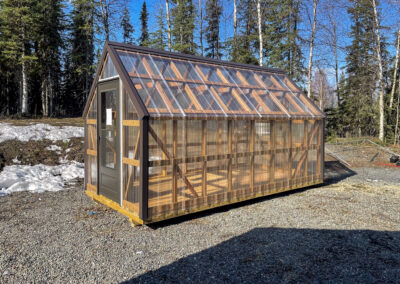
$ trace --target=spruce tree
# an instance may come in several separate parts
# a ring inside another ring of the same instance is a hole
[[[34,16],[32,8],[35,6],[35,1],[31,0],[2,0],[0,3],[1,7],[0,14],[1,27],[0,34],[0,46],[3,52],[2,53],[3,63],[10,72],[6,73],[8,83],[11,78],[18,78],[19,86],[19,92],[11,91],[11,89],[9,94],[18,97],[19,105],[19,112],[23,114],[29,114],[29,90],[28,81],[29,65],[37,59],[32,53],[32,44],[33,36],[32,27],[34,20]],[[14,77],[11,73],[15,73]]]
[[[59,110],[55,108],[59,103],[61,88],[61,81],[62,77],[61,70],[61,50],[63,47],[63,42],[62,33],[64,29],[63,22],[64,15],[62,1],[60,0],[43,0],[38,2],[34,9],[36,15],[34,29],[35,54],[38,58],[36,62],[37,66],[38,75],[40,79],[41,105],[41,111],[44,116],[48,116],[57,114]]]
[[[376,95],[378,67],[375,47],[376,41],[374,31],[374,14],[372,2],[368,0],[352,0],[348,11],[350,15],[352,22],[350,33],[351,43],[347,48],[346,67],[347,78],[345,91],[342,95],[343,107],[343,115],[345,120],[349,122],[349,133],[356,135],[375,135],[377,132],[377,114]],[[383,54],[385,52],[383,47]]]
[[[69,32],[69,44],[66,63],[65,85],[64,96],[64,105],[66,106],[67,112],[73,115],[80,115],[83,109],[87,99],[93,79],[95,68],[94,61],[95,57],[94,40],[94,24],[95,8],[91,0],[75,0],[73,3],[73,8],[71,14],[72,23]]]
[[[141,14],[140,12],[141,30],[141,35],[139,39],[139,42],[140,46],[147,46],[149,45],[149,41],[148,22],[148,14],[146,5],[146,1],[144,1],[142,7]]]
[[[237,58],[236,61],[238,62],[258,65],[258,61],[254,54],[256,53],[255,48],[257,41],[257,27],[256,8],[255,1],[251,0],[240,0],[238,7],[238,19],[239,33],[237,37],[237,41],[236,46],[237,50],[236,54]],[[234,46],[234,42],[229,45]],[[235,48],[231,48],[232,53]]]
[[[167,43],[167,39],[166,37],[167,31],[165,27],[164,20],[164,11],[162,7],[163,6],[160,6],[159,11],[156,16],[156,21],[157,27],[155,31],[156,32],[151,33],[150,36],[150,46],[157,49],[164,50],[166,49]]]
[[[130,43],[130,44],[134,43],[134,39],[133,35],[134,31],[134,27],[132,25],[130,21],[130,17],[129,10],[126,8],[128,7],[124,7],[121,21],[121,25],[123,32],[123,42],[126,43]]]
[[[206,17],[207,27],[205,32],[208,45],[205,49],[206,53],[208,57],[220,59],[222,55],[221,50],[221,44],[219,35],[220,19],[222,12],[222,7],[219,3],[219,0],[207,0],[206,5]]]
[[[265,44],[266,66],[278,68],[285,70],[292,79],[297,82],[303,82],[305,73],[303,56],[300,45],[301,41],[299,27],[301,21],[300,0],[268,0],[266,4],[268,8],[265,12]]]
[[[174,6],[171,11],[172,21],[172,26],[173,48],[174,50],[179,52],[191,54],[195,54],[197,46],[194,41],[194,35],[196,12],[192,0],[173,0]]]

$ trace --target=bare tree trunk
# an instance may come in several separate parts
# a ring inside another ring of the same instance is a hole
[[[313,21],[311,37],[310,41],[310,45],[308,71],[308,92],[307,94],[310,99],[311,96],[311,88],[312,68],[312,61],[313,55],[314,41],[316,29],[317,15],[317,8],[318,0],[313,0]]]
[[[233,52],[234,56],[234,60],[237,60],[237,0],[234,0],[234,4],[233,19],[234,37],[234,50]]]
[[[340,100],[339,95],[339,77],[338,58],[337,38],[337,29],[335,15],[332,5],[330,8],[331,10],[332,21],[333,37],[334,50],[335,64],[335,74],[336,92],[338,103],[338,105]]]
[[[106,1],[108,0],[101,0],[100,3],[101,12],[105,35],[106,37],[106,41],[109,41],[109,35],[110,31],[109,26],[109,3]]]
[[[394,143],[396,146],[399,140],[398,128],[399,126],[399,116],[400,100],[400,89],[399,87],[398,102],[396,112],[396,117],[395,134],[395,141]]]
[[[384,93],[383,88],[383,67],[381,55],[381,49],[380,32],[379,21],[377,12],[376,1],[372,0],[373,4],[375,21],[376,37],[376,51],[378,60],[379,72],[378,76],[379,82],[379,138],[382,142],[384,139],[384,101],[383,97]]]
[[[169,0],[166,0],[166,11],[167,23],[168,39],[168,50],[171,51],[171,28],[170,17]]]
[[[23,35],[22,54],[22,66],[21,70],[22,74],[22,87],[21,106],[21,112],[24,116],[24,114],[28,114],[28,94],[27,75],[26,65],[25,56],[25,45],[24,41],[25,35],[23,31]]]
[[[259,43],[259,65],[262,66],[263,64],[263,40],[261,14],[261,0],[257,0],[257,9],[258,25]]]
[[[47,82],[46,84],[47,79],[46,79],[42,81],[41,88],[41,92],[42,110],[42,114],[43,116],[47,116],[47,106],[46,108],[47,102],[46,94],[47,92]]]
[[[200,21],[200,42],[201,52],[201,56],[205,55],[204,54],[203,37],[203,13],[202,4],[201,0],[199,0],[199,5]]]
[[[394,69],[393,81],[392,88],[391,92],[390,97],[389,109],[392,109],[393,104],[393,100],[396,86],[396,81],[397,73],[399,58],[400,40],[400,27],[398,30],[397,38],[396,53]]]

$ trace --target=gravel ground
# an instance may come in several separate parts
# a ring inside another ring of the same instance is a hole
[[[203,283],[230,282],[400,282],[400,169],[385,168],[379,169],[360,168],[347,172],[348,178],[342,179],[331,175],[328,184],[321,186],[273,196],[201,213],[151,226],[132,227],[125,217],[93,201],[84,195],[81,183],[58,193],[47,192],[40,194],[18,193],[0,198],[0,283],[48,282],[53,283],[111,283],[127,281],[149,283],[194,281]]]

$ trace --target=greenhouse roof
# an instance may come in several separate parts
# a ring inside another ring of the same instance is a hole
[[[323,117],[323,113],[314,105],[288,77],[283,71],[276,69],[271,69],[258,66],[221,61],[202,57],[163,51],[119,43],[107,42],[102,57],[91,92],[92,97],[97,81],[120,77],[128,93],[131,97],[140,116],[179,118],[205,118],[209,117],[244,118],[258,119],[265,118],[302,118]]]

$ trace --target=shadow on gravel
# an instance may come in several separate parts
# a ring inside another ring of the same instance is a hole
[[[342,180],[352,176],[356,175],[357,173],[338,161],[325,161],[324,166],[325,166],[325,170],[324,179],[325,184],[333,184],[341,181]]]
[[[258,228],[237,237],[232,238],[213,247],[186,257],[154,271],[150,271],[138,277],[123,283],[148,283],[173,282],[218,283],[223,282],[228,283],[311,282],[337,282],[346,283],[397,282],[400,278],[400,232],[360,230],[329,230],[307,229],[277,228]]]
[[[323,184],[316,185],[297,189],[285,192],[257,198],[252,199],[215,208],[209,209],[205,211],[198,212],[155,223],[149,224],[147,226],[152,229],[156,230],[156,229],[160,228],[174,224],[178,224],[189,220],[193,220],[214,214],[228,211],[232,209],[261,202],[275,198],[283,197],[295,193],[299,193],[313,189],[331,184],[337,183],[344,179],[357,174],[357,173],[348,168],[344,165],[338,161],[325,161],[325,180]]]

